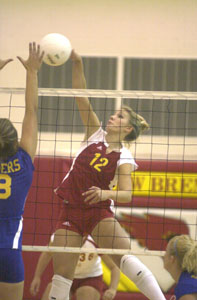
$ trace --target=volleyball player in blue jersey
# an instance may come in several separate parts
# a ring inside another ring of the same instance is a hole
[[[171,239],[170,240],[167,246],[166,251],[164,258],[164,267],[170,274],[175,281],[176,282],[175,293],[174,297],[171,298],[174,300],[197,300],[197,241],[192,240],[188,235],[179,235],[181,236],[176,236]]]
[[[33,172],[34,168],[33,163],[37,145],[37,122],[38,94],[37,73],[42,63],[43,53],[40,53],[40,47],[33,43],[29,43],[29,56],[27,60],[17,57],[26,70],[26,84],[25,107],[25,113],[22,125],[22,135],[19,143],[17,132],[11,121],[5,118],[0,118],[0,300],[22,300],[23,295],[24,277],[24,269],[22,257],[22,237],[23,219],[22,217],[26,198],[32,182]],[[0,69],[2,69],[11,59],[4,61],[0,59]]]

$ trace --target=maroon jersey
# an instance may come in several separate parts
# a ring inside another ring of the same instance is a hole
[[[57,195],[64,199],[66,203],[73,205],[85,206],[90,205],[84,203],[85,197],[81,194],[86,191],[93,186],[99,187],[104,190],[110,189],[110,182],[114,179],[117,167],[121,164],[126,163],[132,163],[133,169],[137,168],[135,162],[131,155],[130,151],[123,147],[118,151],[113,151],[109,153],[105,153],[108,147],[108,145],[105,140],[106,132],[99,128],[87,141],[82,143],[82,145],[77,154],[74,160],[70,170],[63,180],[59,187],[56,190]],[[107,200],[96,204],[96,206],[107,206],[111,204],[111,200]]]

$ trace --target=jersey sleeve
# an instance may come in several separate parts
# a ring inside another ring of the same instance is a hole
[[[121,149],[121,153],[119,161],[118,160],[117,165],[118,167],[123,164],[131,164],[132,166],[132,171],[135,171],[138,167],[138,166],[135,161],[130,151],[124,147]]]
[[[197,292],[197,278],[193,277],[192,276],[192,275],[187,272],[183,272],[180,277],[179,281],[175,289],[175,293],[177,300],[181,298],[182,296],[190,294],[196,294]]]
[[[32,161],[31,157],[30,156],[24,149],[20,147],[18,152],[21,158],[26,166],[29,166],[30,169],[34,171],[34,169],[35,169],[33,164]]]
[[[99,127],[99,129],[91,135],[88,139],[88,140],[83,141],[82,144],[82,146],[85,142],[86,146],[88,143],[106,142],[105,141],[106,132],[101,128],[103,127]]]

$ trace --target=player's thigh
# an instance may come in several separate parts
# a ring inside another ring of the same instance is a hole
[[[0,251],[0,299],[4,300],[11,299],[15,299],[19,300],[22,299],[24,283],[24,267],[21,250],[1,248]]]
[[[21,300],[23,299],[24,281],[17,283],[12,283],[0,282],[0,300]]]
[[[83,287],[79,287],[76,292],[76,300],[82,300],[87,299],[96,300],[100,300],[100,294],[98,290],[93,287],[89,286],[81,286]]]
[[[77,263],[79,255],[80,254],[68,252],[70,253],[60,252],[54,252],[53,255],[53,261],[54,273],[70,279],[72,279],[74,274],[75,267]],[[78,233],[71,231],[63,229],[58,229],[55,233],[53,243],[50,245],[54,246],[65,247],[65,246],[70,247],[81,247],[82,242],[82,238]]]
[[[56,231],[53,236],[51,244],[53,246],[70,247],[77,247],[82,245],[82,238],[80,234],[74,231],[66,230],[68,229],[62,229],[63,228],[56,230]]]
[[[131,241],[129,237],[127,232],[123,229],[117,220],[112,218],[106,218],[108,219],[104,219],[98,223],[92,232],[92,235],[95,242],[100,248],[119,249],[131,249]],[[122,257],[121,255],[111,255],[111,257],[118,267],[120,266],[120,262]]]
[[[130,239],[127,232],[123,229],[117,220],[113,218],[106,218],[99,222],[93,230],[91,234],[94,239],[95,243],[101,248],[128,249],[130,249]]]

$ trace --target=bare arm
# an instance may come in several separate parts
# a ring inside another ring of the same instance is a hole
[[[119,269],[113,261],[108,255],[104,255],[103,254],[102,259],[108,268],[110,269],[111,273],[111,278],[109,287],[105,292],[103,296],[103,300],[111,300],[115,297],[117,290],[118,285],[120,278],[120,271]]]
[[[122,164],[118,169],[118,177],[117,190],[102,190],[99,188],[94,186],[84,193],[82,194],[86,197],[84,201],[90,203],[88,204],[93,204],[98,202],[100,201],[104,201],[108,199],[112,199],[116,202],[123,203],[127,203],[131,202],[132,196],[132,190],[131,173],[132,169],[131,164]]]
[[[180,300],[196,300],[197,298],[197,294],[187,294],[189,295],[185,295],[180,298]]]
[[[34,296],[38,293],[40,285],[41,279],[41,277],[44,271],[48,265],[52,258],[51,254],[47,252],[43,252],[40,256],[38,261],[34,275],[34,277],[31,284],[30,289],[31,294]]]
[[[40,46],[30,42],[29,47],[29,57],[26,61],[19,57],[18,58],[25,68],[27,73],[26,74],[26,82],[25,105],[25,113],[22,126],[22,134],[20,143],[20,147],[23,148],[31,157],[33,161],[35,154],[37,146],[37,134],[38,130],[37,125],[38,98],[38,81],[37,74],[40,67],[41,67],[43,55],[44,53],[40,54]]]
[[[116,202],[123,203],[127,203],[131,202],[132,196],[132,185],[131,176],[132,168],[131,164],[122,164],[118,169],[118,173],[117,190],[111,191],[112,192],[112,196],[110,198],[114,200]]]
[[[100,122],[97,116],[93,110],[92,106],[89,101],[90,100],[86,97],[76,97],[76,100],[80,114],[83,123],[86,128],[86,139],[90,137],[93,133],[97,131],[100,126]],[[72,88],[77,89],[86,89],[86,82],[84,74],[82,58],[73,50],[71,55],[72,65]]]

